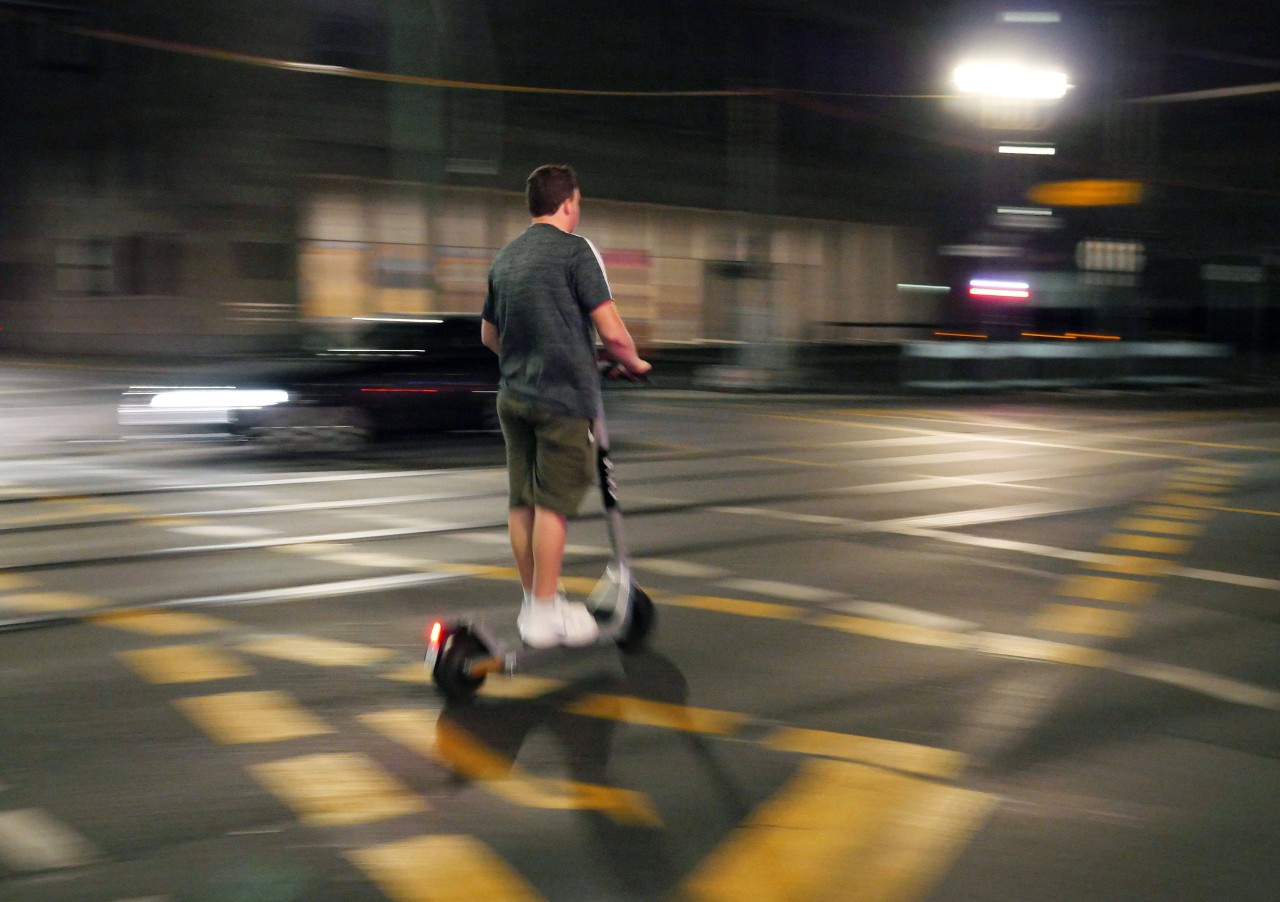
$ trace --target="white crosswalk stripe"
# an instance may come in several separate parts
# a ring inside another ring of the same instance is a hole
[[[0,812],[0,860],[12,870],[30,872],[84,866],[100,860],[105,856],[91,842],[73,829],[40,809],[20,809]]]
[[[774,581],[739,578],[723,580],[718,585],[732,590],[756,594],[760,594],[797,601],[830,602],[847,597],[845,593],[840,593],[821,588]]]
[[[658,558],[642,558],[633,561],[634,566],[639,570],[671,576],[710,579],[729,576],[729,571],[724,568],[686,561]]]

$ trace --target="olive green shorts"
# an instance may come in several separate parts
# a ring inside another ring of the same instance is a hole
[[[528,403],[499,394],[497,407],[506,449],[511,507],[539,506],[569,517],[575,516],[584,496],[594,480],[596,448],[590,420],[547,413]]]

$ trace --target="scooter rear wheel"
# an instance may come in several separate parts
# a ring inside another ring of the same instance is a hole
[[[651,599],[643,589],[635,585],[631,586],[629,604],[630,618],[626,629],[617,640],[617,644],[623,652],[630,653],[639,651],[644,647],[656,621],[656,609]]]
[[[485,676],[473,677],[467,671],[468,661],[486,656],[487,651],[483,643],[466,628],[459,628],[444,639],[443,646],[434,666],[432,676],[439,690],[448,700],[463,701],[472,698],[484,681]]]

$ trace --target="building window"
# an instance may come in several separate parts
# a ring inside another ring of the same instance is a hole
[[[384,256],[375,263],[375,281],[378,288],[413,290],[425,290],[434,288],[431,263],[425,260],[388,258]]]
[[[136,234],[122,240],[120,257],[121,271],[117,281],[121,283],[122,293],[138,296],[171,296],[179,294],[181,289],[181,268],[183,248],[180,236],[165,234]]]
[[[233,248],[237,276],[242,279],[252,280],[291,281],[295,278],[295,264],[296,254],[293,244],[285,242],[267,242],[242,241],[234,243]]]
[[[114,293],[116,286],[116,264],[114,243],[106,239],[76,239],[59,241],[55,249],[55,289],[58,293],[101,295]]]

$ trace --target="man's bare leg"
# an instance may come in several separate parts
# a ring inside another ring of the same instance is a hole
[[[520,507],[509,509],[508,524],[513,553],[523,589],[533,598],[548,602],[553,601],[559,589],[567,532],[567,517],[543,507]]]
[[[542,507],[535,507],[534,512],[531,547],[533,560],[532,597],[539,601],[552,602],[558,594],[567,537],[567,518],[563,515]]]
[[[599,632],[595,618],[582,602],[564,602],[558,594],[567,534],[567,517],[548,509],[536,506],[532,508],[512,508],[509,513],[509,527],[513,550],[530,603],[523,604],[517,623],[524,642],[535,649],[557,645],[579,646],[589,644],[597,639]]]
[[[531,597],[533,588],[535,564],[533,549],[533,534],[535,511],[534,507],[512,507],[508,513],[508,529],[513,555],[526,598]]]

